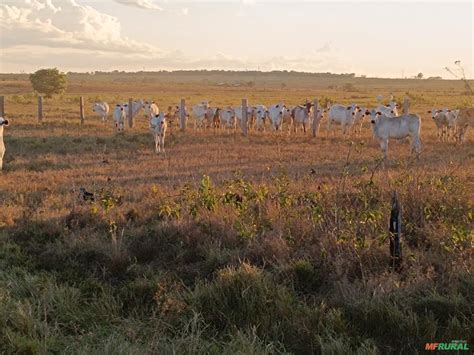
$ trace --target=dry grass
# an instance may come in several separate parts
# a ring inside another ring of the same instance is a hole
[[[426,112],[432,106],[458,107],[470,102],[461,93],[462,85],[454,81],[350,79],[355,88],[352,93],[333,88],[343,86],[349,79],[333,79],[227,76],[195,76],[143,78],[139,76],[95,77],[74,75],[66,95],[46,102],[46,119],[41,125],[35,121],[35,99],[27,83],[5,75],[0,83],[0,92],[7,94],[6,111],[12,125],[5,130],[6,156],[0,183],[0,264],[6,271],[0,279],[5,291],[0,297],[1,352],[112,352],[271,353],[288,351],[298,353],[378,353],[423,350],[423,342],[465,339],[472,341],[472,241],[474,176],[472,131],[464,146],[437,142],[435,126]],[[243,96],[253,103],[270,104],[282,100],[291,105],[315,97],[372,106],[378,93],[400,97],[410,92],[412,112],[421,113],[423,151],[418,161],[409,156],[409,142],[390,142],[389,160],[383,169],[380,164],[381,153],[367,124],[360,136],[327,135],[324,122],[317,138],[302,134],[251,133],[247,138],[232,132],[180,132],[172,128],[166,143],[167,155],[156,156],[144,116],[138,118],[134,129],[116,135],[111,122],[104,125],[90,111],[91,103],[98,98],[113,103],[131,98],[154,99],[162,109],[186,97],[188,105],[208,98],[216,105],[239,105]],[[391,190],[399,189],[405,210],[405,269],[398,275],[387,268],[387,223]],[[83,204],[77,200],[79,186],[96,193],[99,201]],[[85,95],[87,120],[80,126],[77,96]],[[254,80],[254,87],[217,86],[216,82],[243,83]],[[398,336],[385,336],[391,326],[399,331]],[[267,306],[272,315],[260,310]]]

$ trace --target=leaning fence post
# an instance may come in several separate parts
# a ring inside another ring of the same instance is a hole
[[[317,133],[319,129],[320,122],[320,118],[321,116],[318,111],[318,100],[316,97],[313,102],[313,114],[312,133],[313,137],[316,137]]]
[[[38,121],[41,122],[43,121],[43,100],[42,96],[38,96]]]
[[[247,136],[248,132],[248,128],[247,124],[248,124],[247,110],[248,102],[246,98],[242,99],[242,120],[241,124],[242,132],[244,136]]]
[[[407,115],[409,111],[409,101],[407,97],[404,98],[403,107],[403,115]]]
[[[392,201],[389,230],[390,234],[390,265],[396,269],[400,269],[402,261],[401,228],[402,230],[402,216],[401,205],[398,199],[398,195],[395,190],[392,195]]]
[[[186,128],[186,120],[185,103],[185,99],[181,99],[180,102],[180,130],[184,132]]]
[[[0,96],[0,117],[4,117],[5,115],[5,107],[4,107],[5,105],[4,96]]]
[[[133,98],[129,98],[128,109],[128,123],[130,128],[133,128],[134,123],[133,118]]]
[[[85,117],[84,112],[84,101],[83,96],[80,96],[80,114],[81,124],[84,124]]]

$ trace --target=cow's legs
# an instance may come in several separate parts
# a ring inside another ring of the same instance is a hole
[[[387,159],[388,143],[388,139],[384,139],[386,140],[381,140],[380,143],[381,150],[383,151],[384,159]]]
[[[327,134],[329,137],[329,135],[332,130],[332,121],[329,117],[327,125]]]

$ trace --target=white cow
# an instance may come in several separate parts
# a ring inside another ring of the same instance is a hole
[[[420,138],[421,120],[419,116],[415,114],[410,114],[394,117],[387,116],[378,111],[372,110],[371,115],[371,122],[375,138],[379,141],[380,146],[383,152],[385,160],[387,158],[388,142],[390,138],[397,139],[403,139],[409,137],[411,138],[412,152],[419,154],[421,150],[421,142]]]
[[[98,116],[102,118],[102,122],[106,122],[108,118],[109,110],[109,105],[105,102],[95,102],[93,106],[92,111],[96,113]]]
[[[265,105],[257,105],[253,107],[254,117],[255,115],[256,129],[259,130],[265,130],[265,122],[268,117],[268,111]]]
[[[164,145],[167,126],[166,116],[164,112],[160,112],[162,113],[156,115],[150,119],[150,128],[152,132],[154,138],[155,148],[155,153],[165,152]]]
[[[124,131],[125,127],[125,121],[127,116],[126,112],[126,108],[125,105],[117,104],[114,110],[113,115],[115,126],[118,132]]]
[[[247,106],[247,126],[248,128],[252,127],[254,120],[255,122],[254,115],[254,108],[251,106]],[[242,106],[238,106],[233,108],[235,115],[236,120],[241,128],[242,128],[243,113]]]
[[[281,102],[270,106],[268,110],[268,115],[271,126],[274,131],[278,131],[281,130],[281,125],[282,127],[284,113],[287,113],[288,111],[285,106],[283,102]],[[291,111],[290,113],[290,118],[291,116]]]
[[[466,132],[469,126],[474,128],[474,108],[461,108],[457,116],[457,140],[462,144],[464,141]]]
[[[385,105],[379,105],[375,110],[378,112],[380,112],[386,116],[390,117],[394,117],[398,116],[398,108],[399,106],[397,102],[392,100],[390,103],[384,106]]]
[[[293,108],[288,106],[284,105],[283,111],[282,122],[282,130],[284,125],[285,126],[286,126],[288,130],[288,134],[292,133],[291,132],[291,130],[294,125],[294,118],[292,112]]]
[[[458,115],[460,110],[454,110],[448,109],[446,113],[447,121],[447,129],[448,139],[450,135],[455,139],[456,139],[457,125],[457,121]]]
[[[5,152],[5,147],[3,139],[4,126],[8,126],[9,125],[9,121],[8,120],[3,118],[4,117],[0,117],[0,170],[4,169],[3,168],[3,159]]]
[[[302,126],[303,128],[303,132],[306,133],[307,126],[309,129],[310,121],[311,123],[312,111],[312,103],[308,102],[304,104],[306,105],[299,105],[295,107],[291,110],[291,114],[293,119],[294,129],[295,134],[297,131],[298,126]]]
[[[354,117],[353,130],[356,133],[361,133],[364,122],[366,116],[370,115],[367,108],[361,108],[355,113]]]
[[[132,104],[132,118],[135,118],[139,112],[144,106],[144,102],[141,100],[139,101],[133,101]],[[126,118],[128,118],[129,110],[128,103],[125,103],[121,105],[123,107],[125,112]]]
[[[200,129],[205,128],[209,125],[209,118],[207,114],[208,114],[209,105],[206,101],[201,103],[193,106],[191,112],[192,112],[192,116],[194,119],[194,127],[195,129],[200,128]]]
[[[216,112],[216,120],[218,119],[219,122],[221,127],[226,128],[232,128],[236,129],[236,123],[235,114],[234,110],[230,107],[226,107],[228,108],[218,108]]]
[[[142,106],[145,112],[145,114],[147,117],[148,118],[152,118],[154,117],[160,113],[159,107],[156,105],[154,101],[148,102],[149,101],[145,101]]]
[[[350,132],[350,129],[354,123],[355,115],[360,109],[360,107],[354,104],[347,106],[342,105],[338,104],[334,104],[336,105],[331,106],[328,113],[328,119],[327,128],[328,132],[331,131],[333,122],[341,125],[343,134]]]
[[[440,109],[436,109],[434,108],[431,110],[427,112],[430,113],[433,120],[437,128],[437,135],[439,140],[444,140],[447,138],[448,130],[448,122],[447,109],[444,110]]]

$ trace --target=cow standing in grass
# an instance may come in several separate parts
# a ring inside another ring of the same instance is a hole
[[[226,108],[218,108],[215,115],[216,116],[216,121],[218,121],[220,125],[220,127],[227,129],[227,128],[231,128],[236,129],[236,121],[235,114],[234,110],[230,107]]]
[[[8,126],[9,123],[10,122],[2,117],[0,117],[0,170],[2,170],[3,166],[3,159],[5,152],[5,147],[3,139],[4,126]]]
[[[462,108],[457,115],[457,130],[456,139],[462,144],[464,141],[466,132],[469,126],[474,127],[474,108]]]
[[[150,119],[150,128],[152,132],[154,139],[155,147],[155,151],[157,154],[161,152],[165,152],[164,144],[165,142],[165,138],[167,127],[166,115],[163,111],[161,113]]]
[[[327,131],[330,132],[334,123],[341,125],[343,134],[350,133],[350,130],[354,123],[356,113],[360,110],[359,106],[354,104],[347,106],[337,104],[334,105],[329,108],[328,116]]]
[[[446,139],[448,135],[448,122],[447,109],[445,110],[437,109],[433,108],[433,109],[427,112],[431,114],[431,115],[434,122],[437,128],[437,133],[438,139],[442,141]]]
[[[154,101],[148,102],[149,101],[145,101],[143,105],[143,108],[145,112],[146,117],[150,119],[160,113],[159,107],[156,105]]]
[[[128,105],[125,105],[117,104],[115,108],[113,113],[113,117],[115,125],[117,132],[121,132],[124,131],[125,127],[125,121],[127,116],[126,113],[126,109]]]
[[[265,122],[268,116],[268,111],[265,105],[257,105],[253,107],[254,115],[255,115],[256,129],[259,130],[265,131]]]
[[[273,131],[277,131],[281,130],[281,128],[283,121],[283,117],[285,110],[286,112],[286,107],[283,102],[279,102],[281,103],[275,104],[270,106],[268,110],[268,115],[271,126]],[[291,118],[291,113],[290,116]]]
[[[109,105],[105,102],[95,102],[93,106],[92,111],[102,118],[102,122],[106,122],[108,118],[109,110]]]
[[[412,152],[419,154],[421,150],[421,142],[420,138],[421,120],[419,116],[415,114],[410,114],[394,117],[387,116],[378,111],[372,110],[372,112],[366,112],[371,115],[371,121],[374,134],[375,137],[379,142],[384,155],[384,159],[387,159],[388,143],[389,139],[403,139],[409,137],[411,138]]]
[[[300,105],[296,106],[291,110],[291,114],[293,119],[294,128],[294,132],[297,133],[298,126],[302,126],[303,128],[303,132],[306,133],[307,126],[308,127],[309,127],[311,119],[312,109],[312,103],[307,101],[304,105]]]

